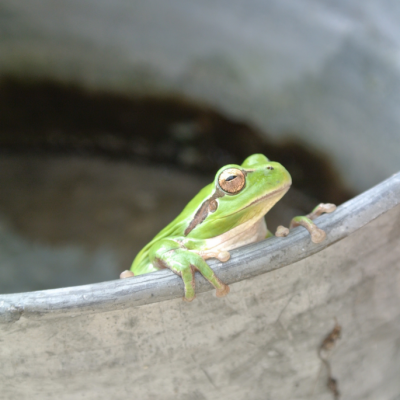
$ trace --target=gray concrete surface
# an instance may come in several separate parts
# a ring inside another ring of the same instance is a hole
[[[400,335],[400,231],[400,173],[343,205],[335,213],[321,217],[318,222],[328,233],[328,240],[318,245],[312,244],[304,229],[298,228],[286,238],[275,238],[234,251],[232,260],[225,264],[210,263],[221,278],[231,284],[231,292],[226,298],[217,299],[205,281],[199,277],[196,282],[199,295],[193,303],[182,302],[182,282],[168,270],[130,279],[54,290],[0,296],[1,317],[0,378],[3,397],[7,399],[53,399],[55,392],[60,399],[126,399],[130,398],[153,399],[332,399],[334,395],[326,388],[327,371],[318,355],[321,342],[332,329],[336,318],[342,329],[342,335],[329,355],[329,361],[343,399],[397,399],[400,394]]]

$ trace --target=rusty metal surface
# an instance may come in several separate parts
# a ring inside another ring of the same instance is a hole
[[[225,299],[217,299],[208,284],[199,276],[196,281],[198,297],[190,305],[181,300],[183,286],[179,278],[167,270],[135,278],[69,288],[0,296],[0,375],[1,399],[52,398],[55,392],[60,399],[124,399],[133,397],[143,399],[259,399],[331,399],[333,395],[326,386],[327,371],[318,355],[319,346],[338,320],[343,332],[329,357],[333,376],[344,399],[395,399],[400,393],[400,354],[399,350],[400,326],[400,173],[339,207],[335,213],[318,218],[318,224],[328,232],[328,240],[318,245],[312,244],[304,228],[298,228],[286,238],[275,238],[234,251],[228,263],[209,262],[220,277],[231,285],[231,292]]]

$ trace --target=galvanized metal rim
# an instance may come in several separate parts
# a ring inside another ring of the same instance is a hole
[[[273,238],[237,249],[231,252],[231,259],[225,263],[209,259],[209,264],[221,280],[230,284],[261,275],[296,262],[320,251],[354,232],[400,203],[400,172],[376,186],[343,204],[334,213],[323,215],[317,219],[317,225],[327,232],[327,239],[319,244],[312,243],[307,231],[301,227],[296,228],[285,238]],[[27,318],[51,318],[63,316],[73,316],[78,314],[109,311],[129,307],[134,307],[183,297],[183,284],[180,278],[168,270],[166,270],[136,277],[93,284],[40,291],[4,295],[0,295],[0,323],[13,323],[23,316]],[[196,274],[196,294],[214,289],[200,274]]]

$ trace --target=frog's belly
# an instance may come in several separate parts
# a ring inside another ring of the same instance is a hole
[[[224,251],[228,251],[245,245],[263,240],[267,234],[267,228],[264,217],[256,221],[249,221],[235,228],[230,231],[216,237],[210,239],[206,239],[206,249],[198,253],[205,259],[216,257],[217,254]]]

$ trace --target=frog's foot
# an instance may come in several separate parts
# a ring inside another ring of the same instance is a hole
[[[122,279],[132,277],[134,276],[134,273],[132,271],[127,270],[123,271],[120,275],[120,279]]]
[[[275,231],[275,236],[280,237],[284,237],[288,236],[288,235],[290,231],[289,229],[281,225],[279,227],[278,225],[276,232]]]
[[[181,277],[184,283],[185,291],[185,300],[191,302],[195,297],[195,282],[194,275],[196,271],[199,271],[215,288],[219,297],[226,295],[229,291],[229,287],[219,280],[216,276],[214,272],[201,256],[196,252],[176,247],[176,243],[164,241],[159,243],[158,247],[154,247],[154,249],[150,255],[150,262],[159,269],[162,268],[168,268],[173,272]],[[225,260],[230,253],[226,252],[220,256]],[[218,252],[218,255],[223,252]]]
[[[323,241],[326,237],[326,232],[321,229],[317,227],[311,219],[305,216],[299,216],[293,218],[290,225],[290,229],[291,229],[297,226],[302,226],[306,228],[310,234],[311,236],[311,241],[314,243],[319,243]]]
[[[291,229],[298,226],[302,226],[306,228],[307,229],[311,236],[311,241],[314,243],[319,243],[323,241],[326,237],[326,232],[321,229],[317,227],[311,219],[305,216],[299,216],[293,218],[290,224],[290,229]]]
[[[230,258],[230,253],[227,251],[202,251],[198,253],[203,259],[204,260],[212,258],[216,258],[217,259],[221,262],[225,262],[229,260]]]
[[[312,220],[325,213],[329,213],[333,212],[337,207],[333,204],[326,203],[322,203],[315,207],[311,213],[306,216],[298,216],[293,218],[290,224],[289,229],[282,226],[278,226],[275,235],[279,237],[286,237],[291,229],[297,226],[302,226],[306,228],[311,235],[311,239],[313,243],[319,243],[323,241],[326,237],[326,233],[322,229],[318,228]]]
[[[222,297],[226,296],[229,292],[230,290],[229,286],[225,284],[221,281],[219,279],[215,274],[214,272],[203,259],[199,258],[202,260],[197,263],[196,264],[196,268],[204,277],[206,279],[215,287],[216,291],[216,296],[218,297]]]
[[[227,295],[230,290],[229,286],[220,281],[216,276],[211,268],[203,260],[203,264],[198,262],[196,266],[192,265],[183,269],[179,272],[176,272],[172,269],[175,273],[177,273],[182,277],[185,287],[185,293],[184,300],[190,302],[195,298],[195,286],[194,273],[197,269],[215,288],[217,297],[223,297]]]
[[[221,288],[216,290],[216,297],[223,297],[227,295],[230,291],[230,287],[228,285],[224,284],[221,281]]]
[[[306,228],[309,232],[311,236],[312,243],[319,243],[323,241],[326,237],[326,232],[316,226],[312,220],[325,213],[331,213],[336,209],[336,205],[329,203],[321,203],[316,207],[315,207],[311,213],[306,216],[301,216],[293,218],[290,225],[290,229],[300,225]]]
[[[335,204],[327,203],[321,203],[316,207],[315,207],[311,213],[307,215],[308,218],[312,220],[325,213],[330,213],[336,210],[336,206]]]
[[[319,243],[323,241],[326,237],[326,233],[322,230],[317,227],[308,217],[300,216],[292,219],[289,229],[283,226],[278,226],[276,231],[275,236],[280,237],[285,237],[289,235],[290,229],[300,225],[306,228],[309,232],[311,236],[312,243]]]

